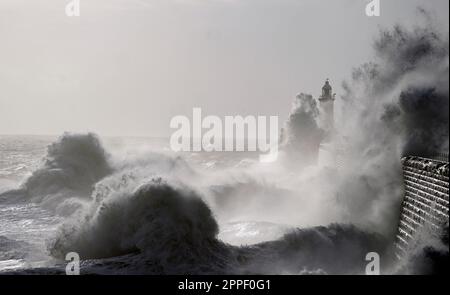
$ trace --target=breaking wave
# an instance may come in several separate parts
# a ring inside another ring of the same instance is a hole
[[[83,258],[103,258],[138,252],[147,254],[165,260],[174,262],[179,259],[187,259],[205,254],[203,244],[213,242],[218,232],[218,226],[208,206],[194,192],[183,186],[172,185],[160,178],[155,178],[133,191],[129,191],[125,182],[121,183],[126,187],[113,191],[103,186],[94,193],[108,195],[102,195],[99,203],[95,203],[92,211],[84,215],[74,223],[69,223],[65,225],[51,247],[51,252],[54,256],[63,257],[68,251],[73,250],[79,253]],[[176,249],[176,255],[170,255]]]
[[[40,168],[32,173],[32,174],[22,185],[19,189],[3,193],[0,198],[7,201],[26,200],[42,204],[43,206],[57,211],[62,214],[67,214],[71,213],[77,209],[83,204],[83,200],[88,202],[95,184],[113,171],[109,163],[109,156],[103,148],[97,136],[93,134],[72,134],[66,133],[47,148],[47,154]]]

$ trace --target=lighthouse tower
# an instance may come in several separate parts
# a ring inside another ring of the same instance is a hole
[[[322,141],[319,147],[319,153],[318,162],[319,166],[323,167],[327,167],[335,169],[337,168],[338,156],[340,153],[338,146],[336,135],[334,131],[334,108],[335,94],[332,93],[332,88],[328,79],[327,79],[322,89],[322,95],[318,98],[319,102],[320,112],[319,122],[320,126],[325,132],[325,136]]]
[[[324,129],[326,133],[326,137],[329,139],[333,130],[334,126],[334,108],[335,94],[332,94],[332,88],[329,82],[328,78],[322,88],[322,95],[318,98],[321,111],[320,122],[321,120],[321,125],[322,129]]]

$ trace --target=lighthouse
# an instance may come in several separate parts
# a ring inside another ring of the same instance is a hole
[[[321,114],[320,118],[321,124],[322,129],[325,131],[327,139],[329,140],[334,127],[334,108],[335,94],[332,93],[332,87],[330,83],[328,78],[322,88],[322,95],[318,98],[319,102],[319,106],[321,110]]]
[[[324,132],[324,137],[319,147],[319,155],[318,160],[319,166],[323,167],[327,167],[335,169],[337,168],[337,164],[339,152],[337,136],[334,131],[334,108],[335,94],[332,93],[332,87],[330,83],[328,78],[322,88],[322,95],[318,98],[320,111],[319,122],[320,127]]]

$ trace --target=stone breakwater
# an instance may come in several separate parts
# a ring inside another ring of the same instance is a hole
[[[449,221],[449,163],[437,160],[418,157],[406,157],[402,158],[405,188],[405,194],[401,208],[399,226],[395,244],[396,250],[396,256],[400,258],[407,253],[409,247],[415,239],[418,232],[425,227],[429,229],[438,231]]]

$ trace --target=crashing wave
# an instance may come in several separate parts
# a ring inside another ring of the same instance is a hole
[[[97,136],[91,133],[87,134],[72,134],[66,133],[54,143],[49,146],[47,150],[47,154],[41,167],[37,170],[23,183],[19,189],[6,192],[0,195],[0,198],[7,201],[24,200],[28,200],[39,203],[48,208],[54,209],[63,214],[72,212],[81,206],[83,200],[88,201],[90,197],[95,184],[113,171],[109,163],[109,156],[103,148]]]

